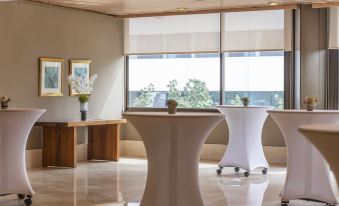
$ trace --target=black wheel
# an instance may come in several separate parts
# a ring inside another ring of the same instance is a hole
[[[216,171],[218,175],[220,175],[222,171],[221,169],[217,169]]]
[[[239,172],[240,168],[239,167],[235,167],[234,170],[235,172]]]
[[[288,206],[289,201],[281,201],[281,206]]]
[[[32,204],[32,200],[30,199],[25,199],[24,202],[26,206],[30,206]]]
[[[247,177],[251,174],[247,171],[245,173],[244,171],[244,176]]]
[[[25,198],[25,194],[18,194],[18,198],[20,199],[24,199]]]
[[[267,168],[263,168],[265,169],[262,169],[262,174],[265,174],[263,175],[267,174]]]

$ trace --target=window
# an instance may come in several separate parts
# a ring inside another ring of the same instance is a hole
[[[250,97],[250,105],[265,106],[272,106],[283,109],[284,105],[284,52],[282,51],[268,52],[232,52],[224,54],[225,76],[224,80],[225,84],[225,96],[224,103],[232,105],[241,104],[241,97]]]
[[[219,104],[220,98],[220,54],[168,54],[160,56],[148,55],[129,55],[129,64],[128,107],[141,107],[166,108],[166,99],[173,99],[177,100],[179,108],[210,108]]]
[[[172,16],[133,18],[125,20],[125,54],[127,58],[127,89],[127,108],[166,108],[166,100],[171,99],[177,100],[179,108],[198,109],[207,109],[220,104],[240,104],[240,98],[245,96],[250,98],[252,105],[273,106],[279,108],[284,108],[284,97],[289,98],[284,92],[284,88],[287,84],[284,75],[290,69],[288,65],[284,65],[286,53],[292,49],[292,10],[269,10],[267,11],[256,11]]]

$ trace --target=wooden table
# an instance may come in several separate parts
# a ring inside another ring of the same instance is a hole
[[[77,127],[88,127],[88,160],[96,159],[99,160],[104,160],[119,161],[119,150],[120,128],[120,124],[128,122],[124,119],[106,120],[96,120],[90,120],[82,121],[78,120],[64,121],[36,122],[35,126],[43,126],[43,167],[51,166],[70,167],[76,168],[76,165]]]

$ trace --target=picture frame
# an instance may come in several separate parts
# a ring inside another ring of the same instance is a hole
[[[53,58],[39,58],[39,96],[63,96],[63,71],[64,61],[63,59]]]
[[[69,75],[75,76],[79,76],[83,77],[84,76],[89,80],[91,73],[91,60],[86,59],[84,60],[70,60]],[[69,89],[69,95],[71,96],[75,96],[79,93],[76,93],[70,86]]]

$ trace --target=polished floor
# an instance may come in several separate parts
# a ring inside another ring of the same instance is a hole
[[[32,186],[36,193],[33,198],[33,206],[138,206],[142,196],[145,185],[147,170],[147,160],[141,159],[121,158],[120,163],[108,162],[87,162],[79,163],[76,169],[57,168],[35,169],[31,169],[28,173]],[[232,168],[225,168],[221,176],[216,175],[217,162],[200,164],[200,183],[202,193],[206,206],[258,206],[262,205],[269,206],[280,205],[279,195],[284,183],[286,172],[286,167],[282,166],[271,166],[268,175],[262,175],[260,170],[254,172],[248,177],[244,177],[242,173],[236,175]],[[13,195],[0,197],[0,206],[19,206],[24,204]],[[290,206],[310,206],[325,205],[322,203],[317,203],[298,200],[296,201],[291,201]],[[335,180],[332,175],[332,183],[335,184]]]

